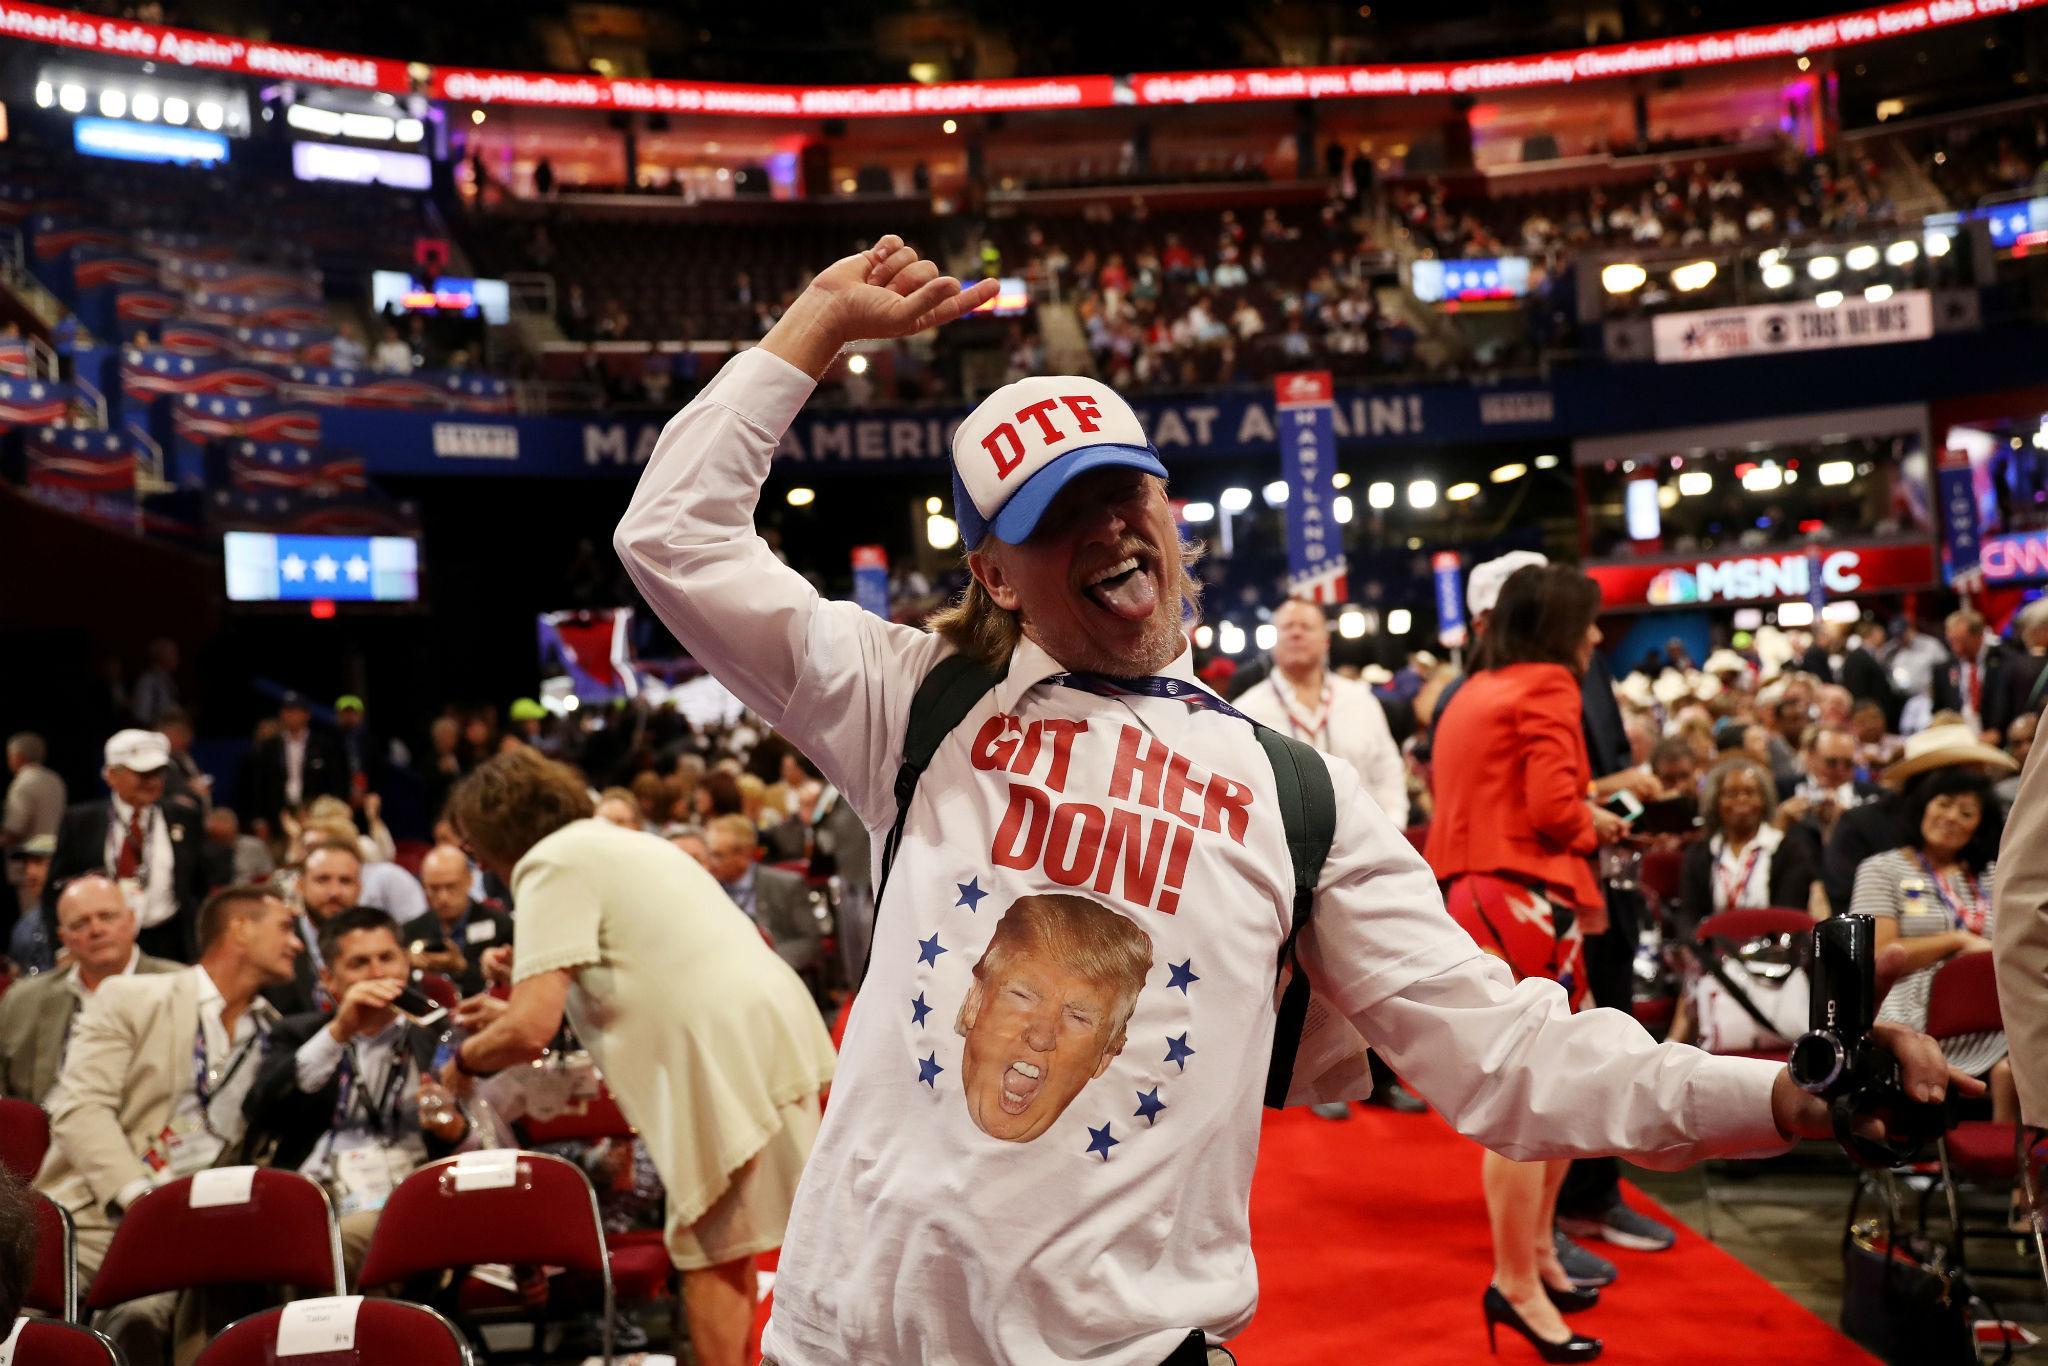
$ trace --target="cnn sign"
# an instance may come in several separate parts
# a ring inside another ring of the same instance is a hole
[[[1980,565],[1985,582],[1992,584],[2048,580],[2048,532],[2036,531],[1987,538],[1982,545]]]

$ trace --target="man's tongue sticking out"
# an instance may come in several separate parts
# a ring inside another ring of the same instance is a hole
[[[1091,594],[1102,607],[1118,616],[1131,621],[1143,621],[1151,616],[1157,605],[1157,586],[1142,565],[1122,576],[1094,585],[1090,590]]]

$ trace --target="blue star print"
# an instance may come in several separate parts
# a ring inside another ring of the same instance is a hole
[[[1195,1050],[1187,1044],[1187,1033],[1183,1032],[1180,1036],[1167,1038],[1167,1054],[1163,1061],[1175,1064],[1184,1072],[1186,1059],[1194,1054]]]
[[[936,1064],[935,1051],[926,1058],[918,1061],[919,1075],[919,1081],[935,1090],[935,1078],[946,1069]]]
[[[913,1001],[913,1023],[922,1027],[931,1008],[925,1000],[924,994],[920,993],[918,997]]]
[[[1168,985],[1169,989],[1179,989],[1184,995],[1188,994],[1188,986],[1202,979],[1191,971],[1191,958],[1179,964],[1170,965],[1170,979]]]
[[[1158,1114],[1167,1106],[1159,1099],[1157,1086],[1148,1091],[1138,1093],[1138,1109],[1135,1113],[1135,1117],[1144,1118],[1150,1126],[1154,1123]]]
[[[1107,1122],[1099,1129],[1090,1126],[1091,1141],[1087,1148],[1087,1152],[1099,1154],[1106,1163],[1110,1149],[1121,1141],[1110,1136],[1111,1125]]]
[[[978,902],[989,894],[978,886],[978,875],[965,884],[955,884],[960,897],[956,902],[956,907],[964,906],[972,912],[978,911]]]
[[[939,944],[937,934],[935,933],[930,939],[920,942],[919,962],[925,964],[935,964],[937,956],[948,951]]]

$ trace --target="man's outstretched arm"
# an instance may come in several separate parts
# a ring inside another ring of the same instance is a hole
[[[966,289],[891,236],[821,272],[759,347],[730,361],[700,396],[665,427],[613,542],[642,596],[694,658],[750,707],[800,745],[870,821],[885,805],[909,695],[943,647],[924,632],[894,627],[848,603],[823,602],[805,580],[780,561],[755,531],[753,517],[775,447],[840,348],[855,340],[903,336],[952,320],[982,303],[994,290],[993,280]]]

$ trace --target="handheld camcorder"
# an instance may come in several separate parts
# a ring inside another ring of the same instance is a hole
[[[1909,1162],[1953,1124],[1947,1103],[1916,1102],[1904,1094],[1900,1063],[1871,1033],[1878,1003],[1875,987],[1875,924],[1868,915],[1843,915],[1819,924],[1814,931],[1809,1030],[1795,1042],[1789,1061],[1790,1076],[1802,1090],[1829,1102],[1836,1139],[1853,1160],[1870,1167],[1892,1167]],[[1870,1119],[1882,1120],[1886,1136],[1882,1142],[1854,1131],[1857,1124]]]

